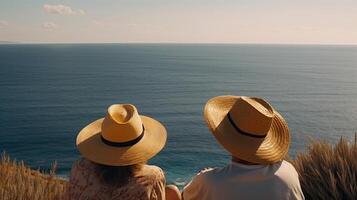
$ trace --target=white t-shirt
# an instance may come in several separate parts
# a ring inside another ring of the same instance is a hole
[[[206,169],[197,174],[189,184],[183,189],[183,200],[239,200],[243,199],[248,200],[260,199],[277,200],[293,199],[302,200],[304,197],[300,185],[297,173],[293,165],[286,161],[282,161],[271,165],[246,165],[234,162],[223,168],[214,168]]]

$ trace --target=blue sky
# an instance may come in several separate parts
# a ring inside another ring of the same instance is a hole
[[[323,44],[357,44],[357,0],[284,0],[200,0],[100,0],[64,0],[58,1],[46,0],[0,0],[0,41],[67,43],[127,42],[149,42],[206,43],[272,43]]]

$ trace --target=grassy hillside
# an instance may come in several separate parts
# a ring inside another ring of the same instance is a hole
[[[336,146],[322,141],[312,141],[307,150],[298,154],[295,160],[291,160],[298,172],[300,176],[301,185],[306,199],[357,199],[357,146],[356,141],[352,144],[342,138]],[[57,165],[54,165],[52,171],[48,174],[44,174],[37,170],[33,170],[27,167],[21,162],[12,161],[3,153],[0,163],[0,199],[5,200],[54,200],[63,199],[66,182],[55,177],[54,171]]]

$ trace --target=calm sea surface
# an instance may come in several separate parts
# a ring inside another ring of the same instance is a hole
[[[223,45],[123,45],[113,44],[83,45],[51,45],[0,45],[0,151],[6,150],[12,158],[24,161],[35,168],[48,169],[53,161],[58,161],[58,173],[63,176],[68,176],[73,161],[79,157],[75,144],[76,135],[85,125],[105,115],[107,106],[116,103],[134,103],[141,113],[155,118],[166,125],[169,136],[166,148],[150,162],[163,167],[170,182],[179,182],[187,180],[202,168],[210,166],[222,166],[229,161],[229,155],[215,142],[203,120],[203,107],[206,101],[213,96],[229,94],[265,97],[286,118],[292,134],[292,141],[290,152],[292,156],[303,149],[309,137],[325,139],[334,143],[342,136],[352,140],[357,129],[357,47],[353,46]]]

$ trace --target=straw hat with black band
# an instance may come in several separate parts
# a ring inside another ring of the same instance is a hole
[[[217,140],[232,156],[252,163],[261,164],[271,164],[282,160],[287,153],[289,148],[290,140],[288,125],[282,116],[267,102],[261,98],[241,96],[218,96],[211,99],[206,103],[204,111],[204,118],[214,136]]]
[[[140,115],[139,114],[135,106],[130,104],[114,104],[108,108],[108,111],[105,117],[97,120],[84,127],[77,136],[76,145],[81,154],[87,159],[100,164],[111,166],[126,166],[145,162],[160,152],[165,145],[167,137],[166,129],[161,123],[154,119],[146,116]]]

